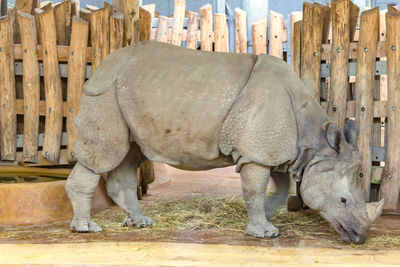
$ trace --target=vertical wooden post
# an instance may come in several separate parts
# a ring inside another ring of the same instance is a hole
[[[320,70],[321,52],[322,36],[324,13],[325,10],[323,6],[319,5],[314,5],[305,2],[303,5],[303,16],[301,38],[301,70],[300,72],[302,80],[307,84],[311,84],[313,89],[312,93],[318,102],[320,101]]]
[[[184,0],[175,0],[174,3],[174,18],[173,22],[172,29],[171,43],[178,46],[181,46],[182,41],[182,37],[184,22],[185,13],[186,5],[186,1]]]
[[[388,132],[388,139],[386,163],[379,195],[380,197],[385,199],[385,204],[384,209],[395,210],[397,209],[400,190],[400,140],[399,136],[400,130],[400,49],[400,35],[398,34],[400,31],[400,12],[388,11],[386,15],[386,40],[387,62],[388,98],[387,108],[388,122],[387,128]]]
[[[61,82],[59,71],[57,50],[56,41],[56,28],[53,9],[43,11],[36,9],[41,26],[41,35],[43,54],[43,67],[45,88],[46,106],[46,116],[43,149],[43,156],[50,161],[54,163],[59,161],[63,115],[63,105]]]
[[[158,26],[156,32],[156,41],[167,43],[168,42],[169,26],[169,18],[164,16],[160,16],[158,20]]]
[[[187,36],[188,36],[187,39],[186,47],[192,49],[197,49],[198,35],[199,30],[198,23],[198,13],[190,11],[188,13],[188,17]]]
[[[152,25],[152,20],[151,13],[145,9],[141,8],[140,9],[139,14],[140,12],[139,19],[139,29],[140,41],[145,41],[150,40],[151,29]]]
[[[16,102],[15,87],[14,69],[12,24],[12,20],[9,17],[0,18],[0,93],[0,110],[1,108],[0,117],[0,146],[1,160],[8,160],[12,161],[16,159],[16,115],[15,106]]]
[[[270,11],[269,22],[270,22],[269,35],[269,55],[271,55],[282,59],[283,57],[283,31],[285,27],[285,23],[283,15],[273,11]]]
[[[124,19],[124,46],[127,46],[135,43],[135,38],[137,30],[138,32],[139,10],[139,0],[120,0],[119,2],[120,10],[123,15]]]
[[[238,53],[247,53],[247,40],[248,42],[247,35],[247,15],[245,11],[239,8],[236,8],[234,13],[235,15],[235,52]]]
[[[40,77],[36,51],[37,49],[37,36],[34,17],[32,15],[18,11],[17,13],[17,17],[20,29],[22,48],[24,52],[23,55],[23,85],[24,107],[24,131],[23,154],[23,162],[38,162],[38,157],[37,153],[38,147],[39,117],[40,91]]]
[[[123,15],[120,13],[116,13],[111,16],[110,21],[110,53],[123,47]]]
[[[56,19],[55,21],[56,25],[57,43],[59,45],[69,45],[70,39],[71,28],[72,10],[71,2],[69,1],[66,1],[62,2],[57,3],[59,4],[54,5],[54,14]]]
[[[109,44],[109,18],[110,14],[108,9],[104,8],[105,9],[100,9],[92,12],[90,16],[90,29],[93,55],[92,56],[93,60],[92,61],[92,74],[103,60],[108,56],[110,47]]]
[[[253,54],[266,54],[267,30],[267,18],[264,18],[252,24],[252,32]]]
[[[67,130],[68,142],[67,146],[68,152],[68,161],[71,162],[77,161],[74,152],[74,146],[77,135],[77,131],[73,123],[73,118],[77,115],[79,108],[81,95],[83,91],[83,86],[85,82],[86,58],[86,51],[89,32],[89,27],[88,22],[78,17],[74,16],[72,22],[71,42],[69,50],[68,65],[67,103]]]
[[[292,42],[292,60],[293,58],[292,66],[295,72],[301,77],[301,35],[302,29],[301,31],[302,25],[302,20],[295,22],[293,28],[292,33],[293,37]]]
[[[35,8],[37,8],[37,1],[35,0],[16,0],[14,5],[14,9],[16,13],[18,10],[23,12],[25,13],[32,14]],[[21,42],[20,37],[20,33],[19,26],[15,17],[13,24],[13,43],[20,44]]]
[[[200,26],[201,46],[201,50],[208,51],[212,51],[213,45],[213,35],[212,14],[212,6],[209,4],[207,4],[200,8]]]
[[[300,60],[300,53],[296,54],[299,58],[296,60],[298,60],[296,63],[295,54],[296,52],[300,52],[300,47],[301,43],[295,43],[297,40],[297,42],[301,40],[299,38],[295,40],[296,35],[295,23],[302,20],[303,15],[304,14],[300,11],[296,12],[292,12],[291,15],[291,30],[292,50],[292,64],[293,68],[297,64],[295,63],[300,64],[299,60]],[[293,69],[297,72],[296,69],[297,67]],[[295,52],[296,48],[298,51]],[[300,71],[298,73],[300,76]],[[300,29],[301,31],[301,26]],[[298,44],[298,48],[297,46]]]
[[[349,85],[348,74],[348,57],[349,53],[350,31],[349,21],[350,9],[350,0],[333,0],[331,9],[332,23],[332,41],[331,64],[331,74],[330,78],[331,86],[331,98],[328,104],[328,114],[337,121],[340,127],[344,126],[346,119],[347,102]]]
[[[155,11],[156,5],[154,4],[146,4],[148,5],[143,5],[142,8],[148,11],[149,13],[150,11],[151,17],[152,21],[153,20],[155,16]]]
[[[86,20],[84,21],[90,22],[90,14],[93,13],[89,10],[85,8],[81,8],[79,12],[79,16],[80,18]]]
[[[214,47],[216,52],[228,52],[227,41],[228,43],[227,28],[226,14],[215,13],[214,16],[214,39],[215,47]]]
[[[368,201],[370,192],[372,168],[372,149],[374,97],[375,79],[375,67],[379,29],[379,7],[362,12],[360,20],[359,42],[357,58],[356,91],[356,120],[359,124],[360,132],[358,139],[358,148],[362,157],[362,164],[360,172],[358,176],[358,183],[364,194],[365,201]]]
[[[353,43],[356,30],[356,27],[359,15],[360,9],[359,7],[350,1],[349,22],[350,41]]]

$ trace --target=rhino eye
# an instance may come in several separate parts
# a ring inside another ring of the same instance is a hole
[[[344,204],[348,203],[347,202],[346,198],[341,197],[341,202]]]

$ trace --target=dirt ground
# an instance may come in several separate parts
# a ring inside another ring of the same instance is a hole
[[[22,244],[55,244],[121,242],[168,242],[189,244],[216,244],[242,246],[253,246],[269,248],[303,248],[353,250],[366,250],[370,251],[383,250],[387,251],[400,250],[400,216],[383,216],[372,226],[368,240],[364,245],[344,244],[326,222],[317,214],[310,212],[287,212],[283,206],[271,220],[281,231],[280,237],[270,239],[258,239],[245,235],[244,231],[247,221],[247,216],[241,196],[240,179],[232,168],[218,169],[210,171],[192,172],[183,171],[168,167],[171,177],[171,182],[164,184],[156,184],[151,186],[148,193],[140,203],[145,215],[152,217],[157,224],[153,227],[142,229],[127,228],[121,225],[125,215],[119,208],[115,206],[94,216],[93,219],[105,230],[100,233],[91,233],[83,234],[71,233],[68,229],[69,222],[65,222],[46,226],[23,227],[14,229],[0,229],[0,251],[1,245]]]

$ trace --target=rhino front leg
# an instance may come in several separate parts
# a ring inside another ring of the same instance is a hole
[[[242,186],[243,196],[247,210],[249,219],[249,223],[246,229],[246,234],[259,238],[267,237],[275,237],[279,235],[279,230],[266,219],[265,206],[266,190],[270,175],[270,168],[254,163],[248,163],[243,166],[240,173]]]
[[[154,224],[154,221],[150,218],[143,215],[140,209],[137,194],[138,181],[137,174],[137,169],[140,163],[141,153],[136,144],[132,144],[129,152],[125,159],[116,169],[109,173],[107,181],[107,193],[113,200],[127,215],[123,222],[124,226],[132,226],[142,228]]]
[[[74,216],[70,226],[70,229],[75,232],[98,232],[102,231],[101,227],[90,220],[91,202],[92,198],[98,184],[100,176],[89,169],[85,167],[78,162],[73,169],[67,181],[65,188],[73,206]]]

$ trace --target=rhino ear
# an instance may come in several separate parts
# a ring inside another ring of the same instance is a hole
[[[340,152],[340,146],[341,136],[342,138],[341,130],[337,124],[330,122],[328,122],[324,124],[323,128],[326,134],[326,136],[328,143],[332,148],[338,152]]]
[[[359,126],[354,120],[348,119],[347,120],[344,127],[344,135],[346,139],[347,142],[355,147],[357,147],[357,143],[359,132]]]

